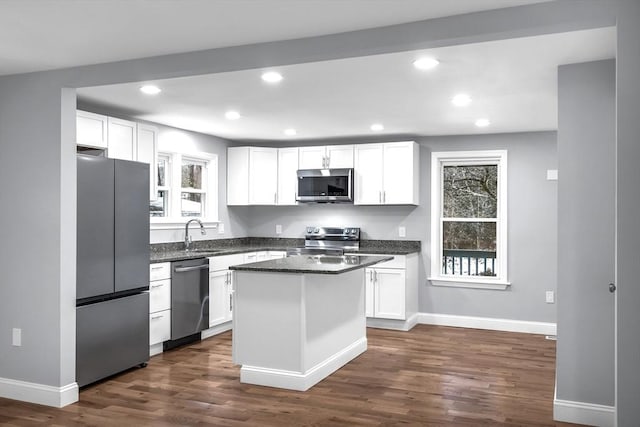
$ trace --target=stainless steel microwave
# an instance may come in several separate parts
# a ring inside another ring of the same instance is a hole
[[[353,169],[350,168],[346,169],[305,169],[297,171],[297,196],[296,200],[300,202],[322,202],[327,203],[344,202],[349,203],[353,202]]]

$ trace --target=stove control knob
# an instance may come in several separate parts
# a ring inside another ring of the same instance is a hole
[[[319,231],[319,228],[316,228],[314,229],[313,230],[314,233],[319,233],[320,229]]]

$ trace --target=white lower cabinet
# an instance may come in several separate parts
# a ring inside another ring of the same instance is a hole
[[[267,258],[267,259],[271,260],[274,259],[285,258],[286,256],[286,251],[268,251]]]
[[[371,319],[385,319],[406,321],[417,312],[417,295],[418,291],[417,280],[417,254],[409,255],[393,255],[394,259],[365,269],[365,315]],[[385,326],[377,324],[375,326]]]
[[[209,328],[229,321],[232,319],[233,302],[232,298],[233,286],[232,280],[233,276],[232,271],[228,270],[214,271],[209,273]]]
[[[171,291],[170,268],[170,263],[165,263],[150,264],[149,306],[150,310],[150,332],[149,341],[151,346],[161,343],[170,339],[171,333]]]
[[[171,334],[171,309],[150,314],[150,345],[160,344],[162,342],[170,340]]]

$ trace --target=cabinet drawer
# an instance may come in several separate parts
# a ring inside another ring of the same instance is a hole
[[[169,279],[171,276],[170,262],[164,263],[158,263],[150,264],[150,281]]]
[[[357,255],[364,256],[393,256],[395,259],[388,261],[384,262],[373,265],[372,268],[389,268],[406,269],[406,255],[393,255],[371,254],[359,254]]]
[[[150,314],[150,330],[149,338],[150,340],[150,345],[161,343],[170,339],[171,335],[171,310],[166,310],[159,312]]]
[[[244,254],[233,254],[231,255],[227,255],[212,257],[209,258],[209,271],[216,271],[227,270],[229,266],[243,264],[244,262]]]
[[[170,309],[171,305],[171,279],[166,279],[162,280],[154,281],[150,282],[150,313],[153,313],[161,311]]]

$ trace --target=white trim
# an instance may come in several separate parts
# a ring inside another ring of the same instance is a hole
[[[367,350],[367,338],[363,337],[318,364],[304,373],[289,371],[272,369],[250,366],[242,366],[240,373],[240,382],[245,383],[267,386],[299,391],[305,391],[307,390]]]
[[[232,329],[232,321],[230,320],[226,322],[212,327],[201,332],[201,339],[203,340],[219,334],[228,331]]]
[[[60,387],[3,378],[0,378],[0,397],[22,401],[60,408],[68,405],[77,402],[79,398],[79,388],[76,382]]]
[[[449,277],[428,277],[427,280],[429,280],[433,286],[469,288],[480,289],[505,290],[512,286],[510,282],[498,280],[494,281],[487,279],[463,276],[453,276]]]
[[[455,315],[431,313],[418,313],[418,323],[424,324],[459,327],[491,330],[526,333],[549,335],[556,335],[557,328],[556,323],[518,320]]]
[[[581,402],[561,400],[554,397],[553,419],[557,421],[596,426],[603,427],[615,427],[615,406],[610,406]]]
[[[431,152],[431,251],[430,280],[445,282],[449,278],[441,275],[442,245],[441,215],[442,203],[442,164],[466,165],[487,164],[487,162],[498,165],[498,201],[496,222],[497,260],[497,269],[498,289],[502,286],[506,289],[508,277],[507,216],[507,187],[508,183],[507,164],[508,158],[506,150],[480,150],[476,151],[459,151]],[[488,289],[495,289],[497,286],[476,286],[439,283],[435,286],[447,286],[468,287]],[[459,279],[454,281],[460,283]]]
[[[405,320],[398,320],[369,317],[366,318],[366,326],[372,328],[389,329],[394,330],[407,331],[411,330],[418,322],[418,313],[414,313],[409,319]]]

